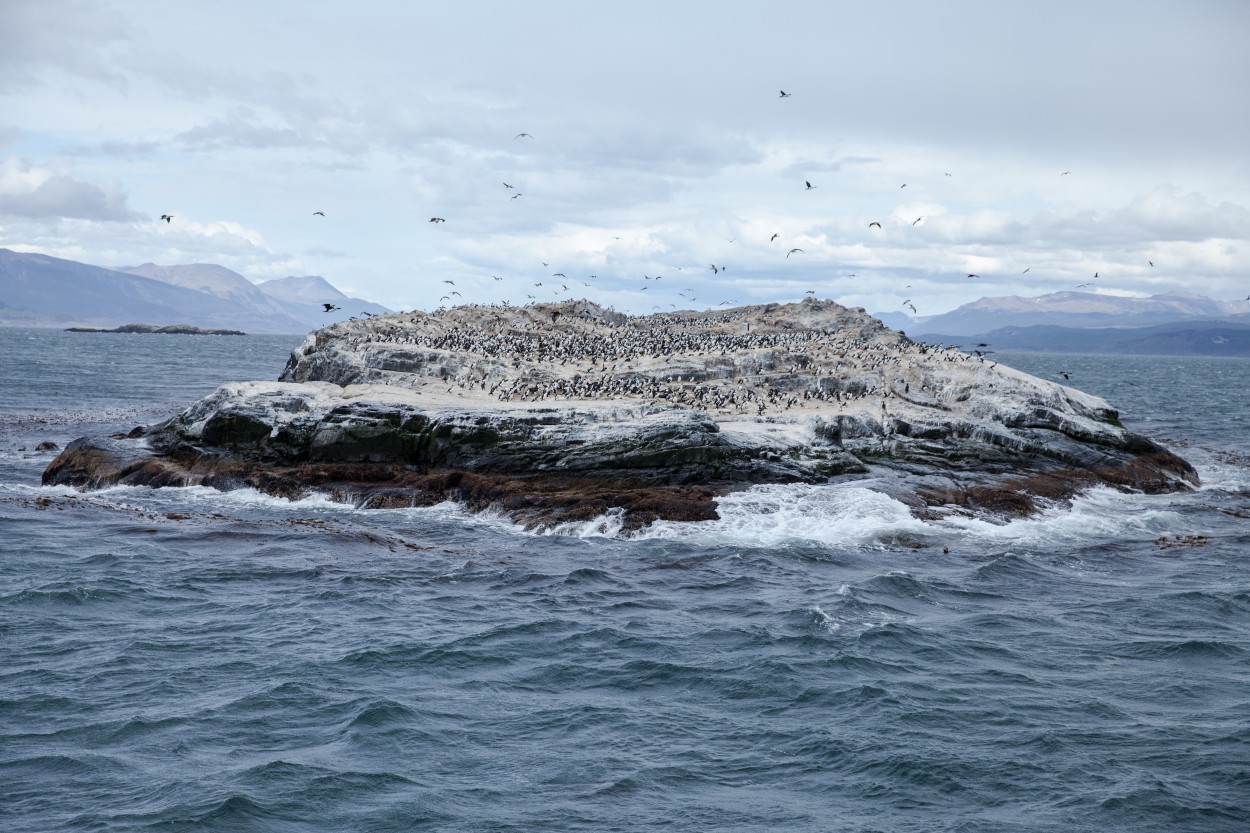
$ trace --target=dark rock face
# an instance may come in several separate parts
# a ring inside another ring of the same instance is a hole
[[[960,510],[1004,518],[1036,511],[1040,501],[1061,500],[1098,483],[1152,493],[1188,489],[1198,478],[1188,462],[1120,426],[1116,412],[1099,399],[954,353],[912,344],[840,307],[827,311],[841,334],[850,325],[856,340],[826,347],[820,329],[795,336],[789,319],[759,314],[746,318],[752,341],[720,338],[710,356],[638,355],[627,371],[578,368],[554,351],[605,330],[622,341],[628,325],[585,309],[543,329],[527,321],[516,328],[528,341],[499,339],[499,344],[539,344],[536,365],[497,353],[465,353],[470,337],[440,330],[442,318],[402,323],[389,316],[341,325],[345,336],[319,330],[293,356],[285,378],[329,377],[332,381],[244,382],[225,385],[183,413],[138,435],[74,441],[47,467],[43,481],[96,489],[110,484],[249,486],[279,496],[298,497],[313,489],[365,508],[429,505],[452,499],[474,510],[494,509],[530,526],[589,520],[619,510],[627,529],[663,520],[714,519],[717,496],[758,483],[821,482],[870,476],[919,514]],[[825,308],[809,305],[797,311],[820,326]],[[703,339],[717,321],[689,324]],[[553,391],[595,391],[585,395],[546,398]],[[781,349],[788,350],[780,374],[771,370]],[[406,355],[405,370],[387,370]],[[830,360],[843,374],[825,373]],[[373,384],[343,386],[364,377]]]

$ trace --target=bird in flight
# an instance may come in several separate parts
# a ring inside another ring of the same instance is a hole
[[[1088,283],[1083,283],[1075,287],[1078,289],[1090,286],[1092,284]]]
[[[503,181],[503,186],[508,189],[513,189],[511,188],[515,187],[508,183],[504,182]]]
[[[1153,262],[1148,260],[1148,264],[1152,267],[1153,267]]]
[[[322,211],[315,211],[314,213],[313,211],[313,216],[325,216],[324,212]]]
[[[454,281],[450,280],[443,280],[442,282],[446,283],[447,284],[454,285]]]
[[[1065,171],[1060,174],[1062,176],[1070,175],[1071,171]]]
[[[970,273],[969,273],[965,276],[968,278],[979,278],[980,276],[976,274]]]
[[[907,184],[905,183],[900,186],[901,189],[907,187]]]
[[[780,90],[780,96],[778,97],[782,98],[791,97],[791,94],[783,90]]]
[[[953,175],[948,172],[943,174],[945,175],[943,176],[950,177]]]
[[[160,219],[166,221],[168,224],[173,219],[173,215],[165,214],[160,215]]]
[[[1031,267],[1027,267],[1022,273],[1022,274],[1026,274],[1030,271]]]
[[[517,193],[511,197],[511,199],[515,199],[520,197],[524,195],[523,194],[519,192]]]
[[[786,256],[787,260],[789,256],[794,253],[806,253],[800,248],[793,248],[787,252]]]
[[[330,303],[323,303],[324,311],[328,313],[332,311],[338,310],[341,308]]]
[[[816,186],[812,185],[809,181],[805,181],[805,190],[811,190],[816,188]]]
[[[1065,379],[1065,381],[1070,379],[1070,372],[1064,371],[1060,371],[1059,374],[1060,375]]]
[[[445,222],[445,218],[435,217],[431,217],[429,221],[431,223],[441,223]]]
[[[913,304],[907,302],[906,306],[911,310],[913,314],[917,313],[917,311]]]
[[[497,281],[502,281],[503,279],[497,276],[493,276],[492,274],[492,278]]]
[[[875,221],[868,223],[868,227],[870,228],[874,226],[880,228],[882,227],[880,222],[876,221]]]
[[[525,133],[518,133],[513,140],[525,137],[525,138],[529,138],[533,139],[534,138],[531,134]]]
[[[779,233],[774,233],[770,238],[770,242],[773,242],[779,235]]]
[[[912,223],[913,226],[920,222],[923,219],[923,215],[919,217]]]
[[[713,274],[718,274],[719,272],[719,268],[714,264],[710,264],[710,269],[715,273]]]

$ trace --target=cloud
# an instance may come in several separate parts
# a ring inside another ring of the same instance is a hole
[[[70,218],[115,222],[133,221],[141,217],[126,205],[126,196],[117,184],[96,185],[65,174],[38,168],[25,160],[10,158],[0,162],[0,215],[37,219]]]

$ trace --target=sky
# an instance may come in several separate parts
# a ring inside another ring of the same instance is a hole
[[[0,1],[0,247],[101,265],[217,263],[258,282],[290,275],[321,275],[343,291],[400,310],[465,302],[520,304],[583,297],[632,313],[800,300],[810,294],[874,311],[928,316],[983,297],[1076,290],[1139,296],[1182,290],[1228,301],[1250,297],[1250,5],[1237,0],[1021,3],[895,0],[889,4],[819,2],[420,2],[93,0]]]

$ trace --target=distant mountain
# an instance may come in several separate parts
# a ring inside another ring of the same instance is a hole
[[[904,328],[910,333],[933,334],[974,335],[1005,327],[1026,327],[1040,325],[1076,328],[1122,327],[1141,327],[1183,321],[1206,320],[1226,320],[1250,323],[1250,301],[1222,302],[1191,293],[1173,292],[1142,298],[1135,298],[1069,291],[1028,298],[1016,296],[983,298],[941,315],[916,319]]]
[[[974,349],[983,343],[989,346],[980,349],[996,352],[1100,353],[1109,354],[1250,357],[1250,323],[1237,323],[1224,321],[1190,321],[1144,327],[1076,328],[1041,325],[999,328],[973,336],[929,334],[918,336],[917,340],[960,347],[966,350]]]
[[[367,312],[371,314],[381,314],[392,311],[380,305],[344,294],[320,276],[290,276],[285,278],[269,280],[256,285],[257,289],[268,297],[284,304],[287,309],[300,313],[305,319],[314,322],[317,327],[333,321]],[[342,309],[328,316],[324,309],[324,303],[331,303]]]
[[[204,328],[236,329],[254,333],[303,333],[361,312],[385,312],[385,308],[345,296],[322,279],[314,279],[327,287],[325,300],[314,304],[284,300],[280,293],[266,291],[229,269],[211,264],[160,266],[151,264],[115,270],[39,254],[22,253],[0,248],[0,326],[112,328],[136,322],[160,326],[183,324]],[[329,302],[343,309],[327,316],[320,304]],[[283,280],[298,282],[310,279],[291,278]]]
[[[198,264],[163,266],[147,263],[136,267],[121,267],[118,271],[141,276],[211,295],[231,303],[237,311],[273,319],[275,324],[292,333],[310,329],[310,323],[304,315],[294,315],[287,306],[276,301],[243,276],[219,265],[211,264]]]

